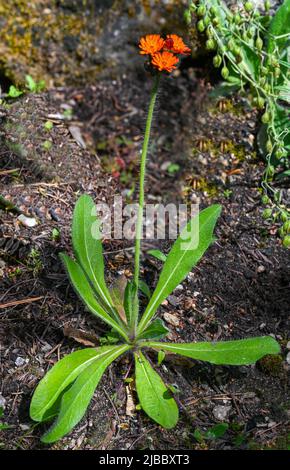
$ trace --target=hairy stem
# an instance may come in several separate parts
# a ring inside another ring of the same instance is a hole
[[[160,74],[158,73],[155,77],[153,86],[152,88],[150,101],[146,123],[145,133],[142,150],[140,168],[139,202],[137,220],[136,228],[135,251],[135,258],[134,281],[136,288],[136,292],[133,305],[132,328],[132,336],[135,336],[136,328],[138,320],[139,306],[138,293],[139,283],[140,265],[141,243],[143,224],[144,196],[145,192],[144,187],[146,168],[146,163],[151,129],[154,109],[160,80]]]

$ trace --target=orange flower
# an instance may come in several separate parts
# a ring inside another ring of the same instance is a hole
[[[152,56],[152,65],[158,69],[160,71],[164,71],[171,72],[175,69],[177,68],[176,65],[177,64],[179,60],[175,55],[170,52],[166,51],[162,51],[164,52],[158,52]]]
[[[165,42],[165,47],[172,52],[178,54],[182,54],[187,55],[191,52],[190,48],[186,46],[182,38],[175,34],[169,34],[171,35],[167,35],[167,38]]]
[[[153,35],[145,35],[147,36],[141,38],[139,46],[140,50],[141,48],[140,54],[146,55],[148,54],[152,55],[160,51],[163,47],[165,43],[164,39],[162,39],[160,35],[156,34],[151,34]]]

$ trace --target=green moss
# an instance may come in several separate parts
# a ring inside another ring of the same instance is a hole
[[[282,364],[283,360],[281,356],[279,355],[267,355],[258,361],[258,365],[259,369],[263,371],[265,373],[275,377],[280,376],[283,371],[283,366]]]

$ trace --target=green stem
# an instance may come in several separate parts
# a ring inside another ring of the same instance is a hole
[[[140,172],[139,202],[137,220],[136,228],[135,251],[135,258],[134,281],[136,289],[136,292],[134,300],[132,322],[131,326],[132,328],[132,335],[134,338],[138,320],[139,306],[138,293],[139,283],[140,265],[141,243],[143,224],[144,196],[144,187],[146,168],[146,163],[152,123],[154,108],[157,96],[160,79],[160,74],[158,73],[155,77],[153,86],[152,88],[150,101],[146,123],[145,134],[143,144],[141,157]]]

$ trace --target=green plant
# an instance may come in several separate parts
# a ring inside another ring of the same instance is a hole
[[[39,80],[41,81],[37,82],[29,75],[26,75],[25,77],[26,85],[27,89],[31,92],[34,93],[38,93],[42,91],[46,88],[46,85],[44,80]]]
[[[24,92],[19,89],[13,85],[10,85],[9,90],[7,96],[10,98],[17,98],[23,94]]]
[[[290,221],[290,212],[285,198],[279,188],[280,181],[290,177],[289,167],[290,137],[289,113],[290,92],[290,0],[285,0],[272,18],[269,14],[269,2],[265,1],[265,13],[263,14],[255,8],[251,2],[247,2],[231,11],[222,0],[201,0],[194,2],[190,2],[189,13],[195,13],[198,20],[196,29],[204,35],[206,50],[214,51],[213,66],[221,69],[221,74],[225,81],[212,92],[212,96],[226,95],[234,91],[239,91],[243,93],[260,113],[261,125],[257,138],[257,142],[266,162],[266,166],[261,183],[262,202],[272,207],[271,221],[284,223],[286,218]],[[284,239],[287,235],[284,230],[279,230],[280,236]]]
[[[197,263],[214,240],[213,232],[222,208],[218,205],[213,205],[203,210],[190,221],[175,242],[166,258],[156,287],[152,296],[140,278],[141,237],[145,196],[144,185],[147,155],[153,114],[161,73],[153,70],[155,76],[151,95],[141,159],[139,206],[136,228],[135,251],[135,268],[133,280],[122,278],[110,289],[106,286],[101,238],[100,222],[95,213],[95,206],[91,196],[83,195],[78,199],[74,211],[72,227],[72,241],[75,259],[63,253],[60,255],[74,288],[90,312],[105,322],[112,330],[105,338],[101,347],[78,350],[61,359],[45,376],[37,386],[30,405],[30,415],[33,420],[43,422],[56,417],[55,422],[42,438],[45,443],[55,442],[69,432],[82,418],[98,384],[107,367],[122,355],[128,353],[133,354],[135,362],[135,384],[141,408],[151,418],[165,428],[171,428],[176,425],[178,418],[178,408],[172,393],[175,389],[165,383],[146,356],[146,350],[151,349],[158,353],[158,365],[162,362],[167,352],[179,354],[193,359],[207,361],[213,364],[223,364],[238,365],[254,363],[266,354],[277,354],[280,349],[278,343],[271,337],[262,337],[215,343],[207,342],[178,344],[159,341],[168,335],[168,330],[156,315],[158,308],[170,293],[182,282]],[[163,64],[166,70],[175,62],[175,55],[166,55],[156,60],[158,69]],[[145,292],[150,299],[144,312],[140,316],[139,291]],[[152,36],[146,46],[162,45],[164,40]],[[176,39],[170,39],[168,46],[173,47]]]

